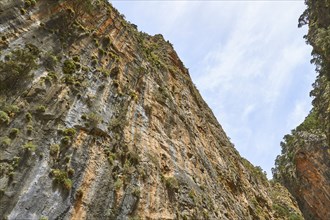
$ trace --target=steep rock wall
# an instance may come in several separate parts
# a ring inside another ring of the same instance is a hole
[[[9,82],[6,77],[2,79],[0,135],[1,139],[0,170],[0,216],[7,219],[285,219],[289,216],[301,218],[294,200],[281,186],[270,184],[262,172],[240,156],[193,84],[188,73],[170,43],[164,40],[161,35],[151,36],[137,31],[135,26],[129,23],[108,3],[96,0],[91,6],[80,1],[62,1],[40,0],[35,4],[19,1],[2,1],[0,18],[1,40],[1,71],[5,77],[7,72],[16,77]]]
[[[303,122],[288,135],[284,136],[284,140],[282,143],[282,153],[277,157],[273,174],[275,179],[283,184],[292,194],[296,198],[305,218],[313,220],[318,219],[326,220],[330,218],[330,161],[330,60],[330,12],[330,6],[329,1],[325,0],[315,1],[307,0],[305,1],[307,8],[299,19],[299,26],[308,24],[308,33],[304,37],[307,43],[313,47],[311,63],[315,63],[317,76],[310,94],[313,98],[313,108]]]

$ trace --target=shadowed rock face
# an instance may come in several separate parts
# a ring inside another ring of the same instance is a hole
[[[325,135],[320,133],[316,134],[304,131],[305,132],[298,132],[292,135],[293,140],[289,146],[289,150],[276,159],[278,164],[275,177],[287,187],[290,192],[294,195],[306,219],[319,219],[324,220],[330,218],[329,210],[330,196],[330,163],[329,161],[330,149],[327,145]],[[289,155],[293,155],[291,159]]]
[[[329,149],[321,146],[312,151],[299,152],[296,157],[296,165],[298,180],[301,181],[299,185],[292,186],[291,188],[296,196],[299,203],[302,207],[302,210],[304,210],[305,216],[309,216],[310,219],[330,219],[329,206],[326,204],[330,204],[330,174]]]
[[[193,84],[187,71],[169,42],[165,41],[161,35],[151,36],[138,32],[135,26],[127,22],[108,2],[96,1],[91,5],[75,1],[61,1],[41,0],[36,3],[17,1],[0,1],[1,56],[0,71],[2,76],[0,119],[0,215],[5,219],[109,219],[287,219],[290,215],[302,220],[301,215],[294,200],[284,188],[277,184],[269,183],[263,173],[239,155]],[[14,77],[15,84],[8,84],[7,74]],[[35,65],[26,65],[26,60]]]
[[[311,63],[315,64],[316,68],[317,76],[310,94],[313,98],[313,107],[309,114],[299,126],[291,131],[291,134],[285,135],[282,144],[282,153],[277,157],[273,174],[275,179],[283,184],[292,194],[296,199],[303,214],[306,219],[315,220],[319,219],[324,220],[330,219],[330,119],[330,40],[330,8],[329,1],[325,0],[314,1],[310,0],[306,0],[305,3],[307,7],[299,19],[299,26],[308,25],[308,32],[304,37],[307,43],[312,46],[312,56]]]

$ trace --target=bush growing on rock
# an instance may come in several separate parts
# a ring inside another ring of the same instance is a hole
[[[44,105],[40,105],[36,107],[36,112],[39,113],[44,113],[46,111],[46,107]]]
[[[76,197],[80,199],[83,197],[84,193],[83,189],[78,189],[76,193]]]
[[[17,49],[13,51],[8,55],[6,61],[0,61],[0,92],[5,94],[12,93],[16,90],[24,88],[28,84],[32,81],[34,75],[31,71],[38,67],[36,61],[38,57],[39,51],[36,47],[32,45],[28,45],[23,49]]]
[[[18,106],[16,105],[5,105],[3,108],[3,112],[4,110],[7,114],[11,115],[19,112],[20,110]]]
[[[61,144],[65,145],[69,145],[69,144],[71,140],[70,136],[66,136],[61,139]]]
[[[11,129],[9,134],[10,138],[14,139],[17,135],[19,133],[19,129],[15,128],[13,128]]]
[[[27,142],[27,143],[23,145],[23,148],[31,152],[34,152],[36,149],[36,145],[31,142]]]
[[[31,125],[27,125],[26,129],[27,127],[27,134],[30,135],[31,135],[33,130],[33,126]]]
[[[117,191],[118,190],[122,187],[123,183],[121,179],[117,179],[115,183],[114,182],[114,187]]]
[[[10,145],[11,141],[12,140],[8,137],[6,136],[1,138],[0,139],[0,145],[5,146],[6,147]]]
[[[60,148],[61,147],[57,144],[52,144],[50,147],[50,155],[53,156],[57,156],[59,152]]]
[[[76,134],[76,130],[73,128],[68,128],[64,130],[63,133],[65,136],[70,136],[71,137],[75,135]]]
[[[76,65],[74,61],[72,60],[65,60],[62,67],[62,70],[64,74],[74,74],[76,70]]]
[[[30,122],[32,120],[32,116],[31,113],[27,112],[29,113],[26,113],[25,117],[28,122]]]
[[[74,175],[75,171],[73,168],[69,168],[67,172],[68,174],[68,176],[72,177]]]
[[[67,172],[57,169],[53,169],[51,172],[52,176],[54,177],[55,181],[56,182],[60,184],[65,188],[63,189],[70,190],[72,187],[72,183],[71,179],[68,178],[68,176]]]
[[[25,0],[24,3],[25,8],[28,8],[36,5],[36,0]]]
[[[73,19],[75,20],[79,18],[81,18],[86,14],[91,13],[92,9],[94,8],[93,1],[91,0],[67,0],[68,3],[72,9],[74,13],[74,17]]]
[[[6,112],[2,111],[0,111],[0,124],[8,124],[10,120],[10,118]]]

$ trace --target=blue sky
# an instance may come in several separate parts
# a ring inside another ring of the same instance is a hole
[[[256,165],[261,166],[271,178],[270,168],[274,166],[274,160],[280,152],[280,142],[284,135],[301,123],[311,108],[309,93],[316,75],[313,66],[309,63],[311,47],[305,44],[303,36],[307,32],[306,28],[297,28],[298,18],[305,8],[303,1],[118,1],[110,1],[125,16],[128,21],[137,25],[139,30],[152,35],[160,33],[173,44],[175,49],[189,71],[195,84],[241,155]]]

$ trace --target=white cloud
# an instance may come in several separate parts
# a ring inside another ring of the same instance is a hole
[[[293,110],[288,116],[286,125],[288,129],[292,129],[302,123],[305,118],[308,114],[310,106],[310,104],[309,100],[300,100],[296,102]]]
[[[253,111],[255,111],[256,107],[256,104],[254,103],[252,104],[251,104],[246,107],[245,108],[242,114],[241,119],[244,120],[250,116]]]
[[[284,48],[279,51],[277,60],[271,66],[272,68],[268,76],[264,89],[266,92],[266,96],[267,102],[273,105],[279,97],[285,93],[286,88],[292,84],[292,80],[295,80],[295,73],[294,69],[299,65],[304,62],[308,61],[309,57],[309,51],[308,46],[302,47],[301,42],[298,40],[292,41],[288,40]]]
[[[279,151],[279,143],[287,129],[285,122],[291,110],[291,104],[285,105],[283,101],[295,97],[292,93],[300,92],[292,90],[296,85],[297,78],[307,73],[296,71],[303,65],[308,65],[309,55],[309,48],[305,45],[300,32],[296,30],[296,22],[300,12],[297,8],[297,4],[284,3],[284,5],[266,3],[254,7],[255,3],[251,3],[243,13],[236,15],[237,19],[226,40],[224,45],[220,45],[208,53],[203,61],[200,75],[194,74],[197,86],[207,99],[213,101],[210,105],[213,109],[222,109],[220,114],[216,114],[224,128],[243,156],[247,158],[256,164],[260,165],[269,172]],[[310,108],[308,96],[305,103],[294,115],[299,118]],[[213,100],[218,99],[218,104]]]

